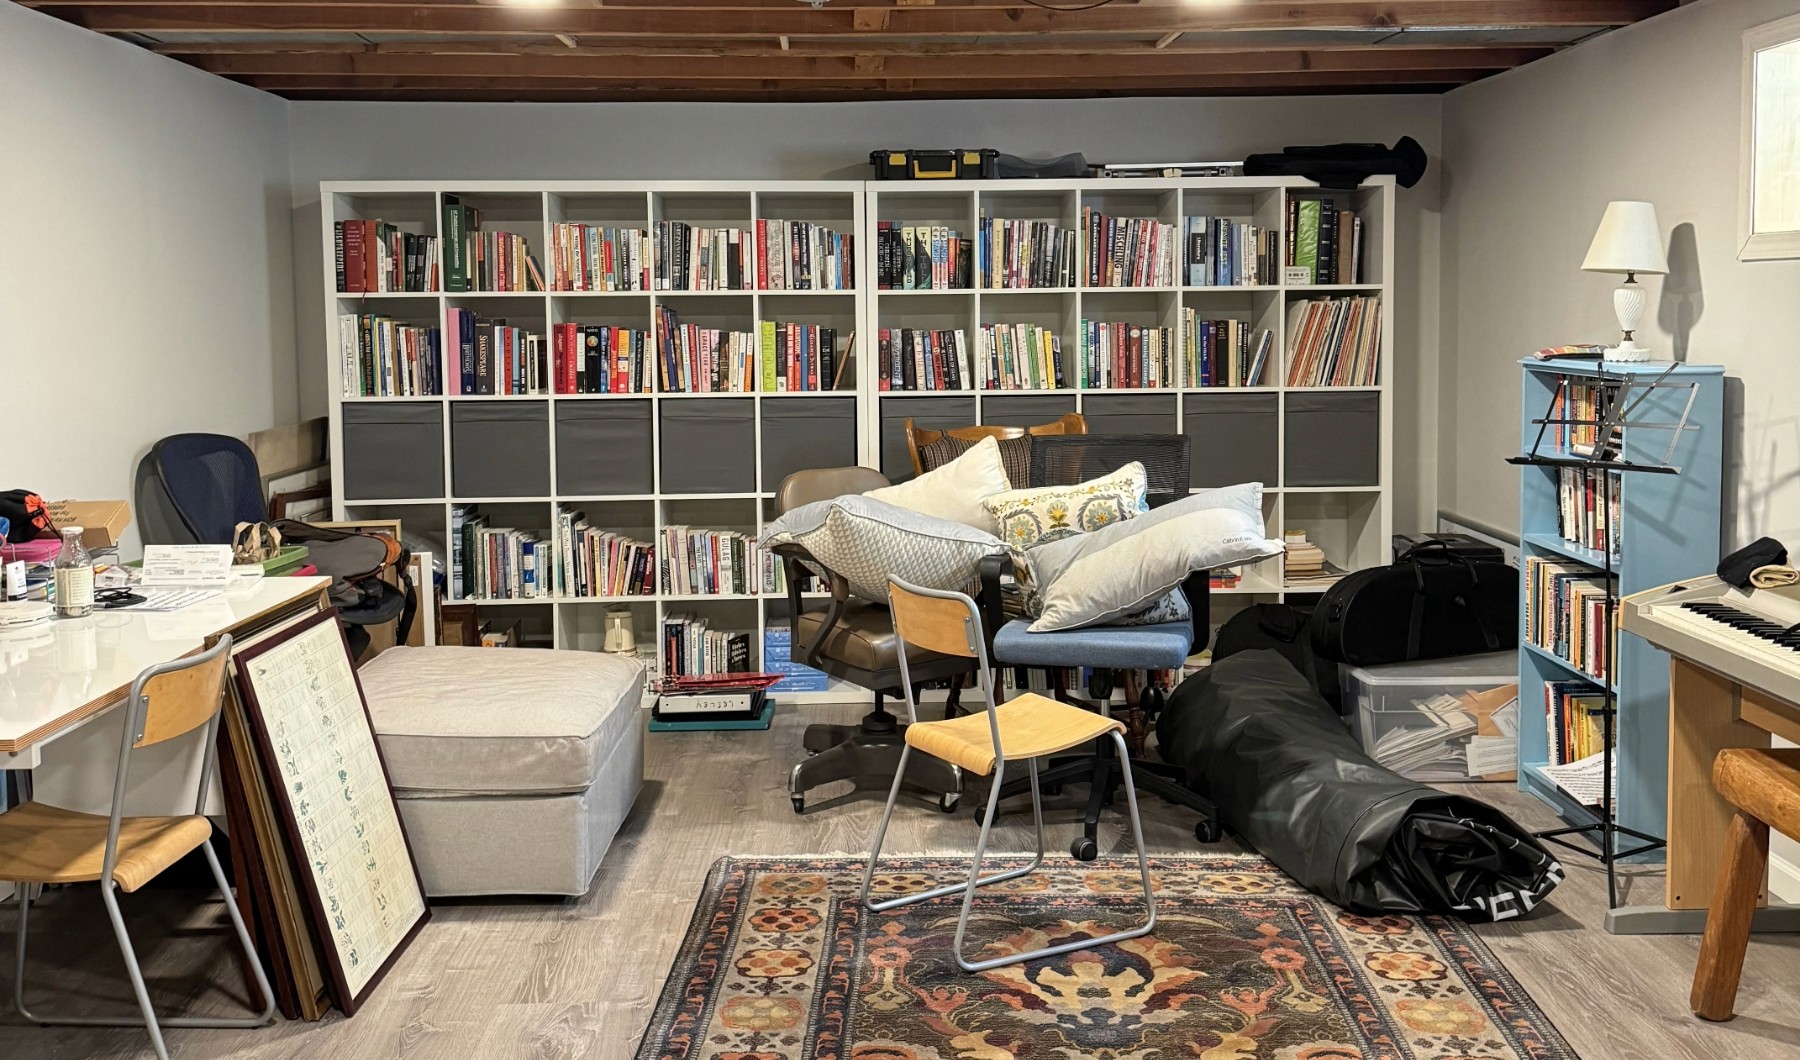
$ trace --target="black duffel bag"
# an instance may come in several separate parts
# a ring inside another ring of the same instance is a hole
[[[1255,650],[1222,659],[1179,685],[1160,715],[1157,730],[1162,758],[1184,770],[1186,786],[1216,803],[1216,820],[1308,889],[1356,913],[1445,913],[1479,921],[1507,919],[1531,911],[1562,878],[1561,866],[1540,843],[1499,809],[1401,777],[1373,761],[1293,666],[1274,650]]]
[[[1411,548],[1392,565],[1351,572],[1324,592],[1309,622],[1313,651],[1321,657],[1360,666],[1496,652],[1517,648],[1519,582],[1517,568],[1500,562],[1468,560],[1454,555],[1443,541],[1430,541]]]

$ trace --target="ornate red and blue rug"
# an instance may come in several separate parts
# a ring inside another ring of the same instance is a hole
[[[948,899],[872,914],[857,902],[862,861],[848,858],[722,859],[715,865],[638,1053],[638,1060],[1505,1060],[1571,1060],[1575,1055],[1537,1006],[1465,924],[1445,917],[1355,916],[1310,895],[1264,859],[1244,854],[1152,859],[1159,922],[1151,936],[971,975],[956,967],[951,949],[960,899]],[[1140,884],[1134,859],[1083,863],[1059,857],[1033,875],[981,890],[968,931],[971,956],[988,957],[1109,933],[1141,920]],[[909,892],[965,877],[967,859],[901,856],[888,862],[874,884],[883,895]]]

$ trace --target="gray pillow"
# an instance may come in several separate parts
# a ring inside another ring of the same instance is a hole
[[[978,581],[980,560],[986,556],[1010,554],[1011,550],[992,533],[950,520],[927,515],[864,495],[847,495],[809,504],[786,513],[765,527],[761,544],[765,547],[791,543],[804,548],[824,565],[845,578],[854,595],[879,602],[887,601],[889,576],[930,588],[967,591]]]
[[[1261,483],[1251,483],[1200,492],[1132,519],[1095,531],[1044,544],[1026,553],[1030,581],[1032,632],[1058,631],[1111,623],[1140,611],[1174,589],[1192,572],[1234,566],[1281,553],[1283,543],[1266,537],[1261,506]]]

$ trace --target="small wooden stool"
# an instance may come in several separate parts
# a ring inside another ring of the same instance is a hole
[[[1768,750],[1733,748],[1719,752],[1713,770],[1715,788],[1738,809],[1729,827],[1690,995],[1690,1007],[1700,1018],[1717,1021],[1731,1020],[1752,922],[1765,879],[1770,828],[1788,836],[1800,836],[1800,749]]]

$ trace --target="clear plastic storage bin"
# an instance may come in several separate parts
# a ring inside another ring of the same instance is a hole
[[[1427,781],[1507,780],[1515,777],[1518,715],[1517,655],[1511,651],[1491,654],[1375,666],[1340,668],[1344,701],[1355,708],[1350,719],[1365,750],[1380,763],[1412,779]]]

